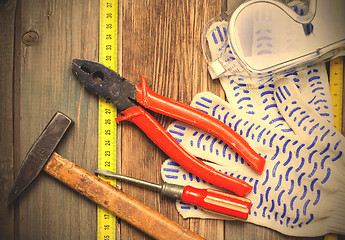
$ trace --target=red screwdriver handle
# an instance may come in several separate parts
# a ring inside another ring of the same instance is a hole
[[[137,86],[137,101],[146,108],[158,113],[177,119],[202,129],[214,135],[218,138],[222,140],[238,153],[245,161],[259,173],[262,173],[265,165],[265,159],[256,153],[251,147],[248,142],[226,124],[211,116],[195,108],[172,99],[160,95],[151,90],[147,85],[146,78],[142,76],[141,79],[142,84]]]
[[[127,120],[135,124],[161,149],[171,158],[183,167],[184,169],[208,182],[220,187],[227,189],[241,196],[245,195],[252,190],[252,186],[251,186],[243,180],[226,175],[207,165],[189,153],[183,148],[179,144],[167,131],[163,126],[159,124],[155,118],[138,105],[127,109],[120,113],[124,115],[115,119],[119,122],[120,121]]]
[[[196,205],[204,209],[204,210],[214,212],[218,214],[224,214],[229,217],[241,220],[246,220],[250,211],[251,205],[251,200],[243,197],[240,197],[222,192],[212,189],[201,189],[195,188],[191,186],[186,186],[183,191],[182,197],[182,201]]]

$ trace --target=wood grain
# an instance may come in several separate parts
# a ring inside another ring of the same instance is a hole
[[[70,63],[73,58],[98,60],[99,0],[69,0],[65,1],[47,0],[0,0],[0,45],[0,77],[0,116],[0,144],[1,203],[5,202],[15,174],[31,145],[53,114],[58,110],[70,116],[76,122],[56,151],[92,173],[97,167],[97,157],[98,99],[92,94],[86,91],[71,72]],[[160,1],[162,0],[125,1],[119,0],[120,25],[119,52],[119,70],[124,77],[135,83],[139,83],[141,74],[146,76],[150,88],[161,95],[189,104],[195,94],[204,91],[210,91],[223,98],[224,93],[218,81],[210,79],[202,52],[201,41],[202,30],[206,22],[242,0]],[[51,178],[43,174],[21,197],[14,205],[9,207],[0,206],[0,239],[96,239],[96,208],[94,204]],[[122,184],[122,191],[207,239],[307,239],[289,237],[268,229],[251,224],[233,221],[182,219],[175,207],[175,202],[156,193],[130,184]],[[136,126],[127,122],[119,124],[118,143],[118,170],[127,175],[158,183],[162,182],[160,174],[161,163],[168,157],[150,141]],[[119,221],[118,239],[152,239],[123,221]],[[174,120],[157,114],[152,114],[166,127]],[[345,235],[338,238],[345,239]]]
[[[13,68],[14,58],[13,54],[14,50],[14,24],[15,18],[16,2],[12,1],[0,1],[0,72],[0,149],[0,211],[0,234],[3,239],[14,239],[14,210],[13,206],[7,207],[6,205],[7,197],[12,186],[14,176],[13,167],[13,86],[12,82],[14,75],[14,66]]]
[[[56,111],[60,111],[71,117],[76,122],[69,134],[59,146],[57,150],[65,156],[76,161],[87,170],[92,171],[97,167],[97,99],[87,93],[71,72],[71,59],[78,57],[97,60],[98,50],[97,42],[98,30],[98,4],[94,1],[58,1],[32,0],[30,1],[19,1],[16,22],[16,35],[15,56],[16,72],[14,81],[15,91],[15,145],[15,159],[16,172],[27,151],[51,117]],[[20,199],[18,203],[17,229],[18,239],[96,239],[96,209],[95,205],[43,174]],[[27,44],[22,37],[29,31],[38,34],[38,40],[32,44]]]
[[[141,74],[145,76],[151,89],[161,95],[189,104],[196,93],[203,91],[211,91],[219,95],[223,94],[218,81],[209,80],[206,63],[202,54],[201,37],[203,27],[209,19],[219,14],[221,1],[158,1],[123,1],[122,40],[122,60],[123,77],[139,84]],[[122,149],[121,153],[122,165],[122,173],[157,183],[161,182],[160,172],[161,164],[168,157],[159,149],[137,128],[133,125],[128,123],[121,123],[122,129]],[[224,232],[223,221],[211,220],[183,220],[176,211],[174,202],[148,190],[138,188],[124,183],[123,187],[124,191],[154,208],[176,221],[208,239],[222,239]],[[134,232],[130,226],[122,224],[121,235],[124,239],[140,239],[146,237],[138,232]],[[153,115],[166,127],[172,120],[157,114]]]

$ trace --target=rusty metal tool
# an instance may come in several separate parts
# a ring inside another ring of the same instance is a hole
[[[179,199],[187,203],[193,204],[198,206],[207,211],[213,212],[220,215],[235,219],[242,220],[246,220],[250,211],[251,205],[251,201],[250,199],[238,196],[213,189],[202,189],[193,187],[188,185],[186,186],[182,186],[174,184],[164,183],[161,185],[130,177],[115,173],[107,170],[97,169],[95,172],[98,174],[133,183],[153,189],[160,191],[161,194],[175,199]]]
[[[47,173],[78,192],[97,204],[107,209],[122,219],[136,227],[152,237],[156,239],[202,239],[201,237],[161,214],[138,201],[112,186],[103,180],[81,168],[54,152],[56,147],[71,124],[72,120],[61,112],[57,112],[28,152],[20,168],[20,169],[8,198],[8,205],[12,203],[30,184],[38,175],[42,169]]]

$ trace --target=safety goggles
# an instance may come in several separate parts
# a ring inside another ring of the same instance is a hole
[[[231,75],[237,75],[253,77],[263,77],[278,74],[284,74],[306,66],[331,59],[345,54],[345,0],[336,0],[284,1],[286,2],[254,0],[241,4],[234,10],[230,10],[210,20],[205,27],[203,33],[203,49],[204,55],[209,65],[209,71],[212,78]]]

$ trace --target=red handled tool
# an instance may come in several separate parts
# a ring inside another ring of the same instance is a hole
[[[258,155],[243,138],[228,126],[215,118],[203,112],[192,107],[162,96],[154,92],[147,86],[146,79],[142,77],[142,85],[136,85],[119,76],[116,72],[97,62],[93,62],[85,60],[75,59],[72,62],[72,67],[79,79],[87,89],[115,104],[123,116],[116,118],[116,122],[127,120],[135,124],[144,131],[147,136],[171,158],[191,173],[217,186],[225,188],[241,196],[245,195],[253,188],[244,181],[224,174],[207,165],[189,153],[179,145],[177,141],[145,110],[140,105],[146,108],[164,115],[175,118],[200,128],[209,132],[222,140],[231,147],[258,172],[262,173],[265,163],[265,159]]]
[[[172,198],[179,199],[187,203],[193,204],[198,206],[204,209],[204,210],[214,212],[218,214],[225,215],[229,217],[241,220],[246,220],[248,216],[251,206],[251,200],[246,198],[237,196],[223,192],[212,189],[200,189],[190,186],[183,186],[172,184],[164,183],[161,185],[133,178],[115,173],[107,170],[97,169],[95,172],[98,174],[133,183],[148,187],[154,189],[159,190],[161,194]]]

